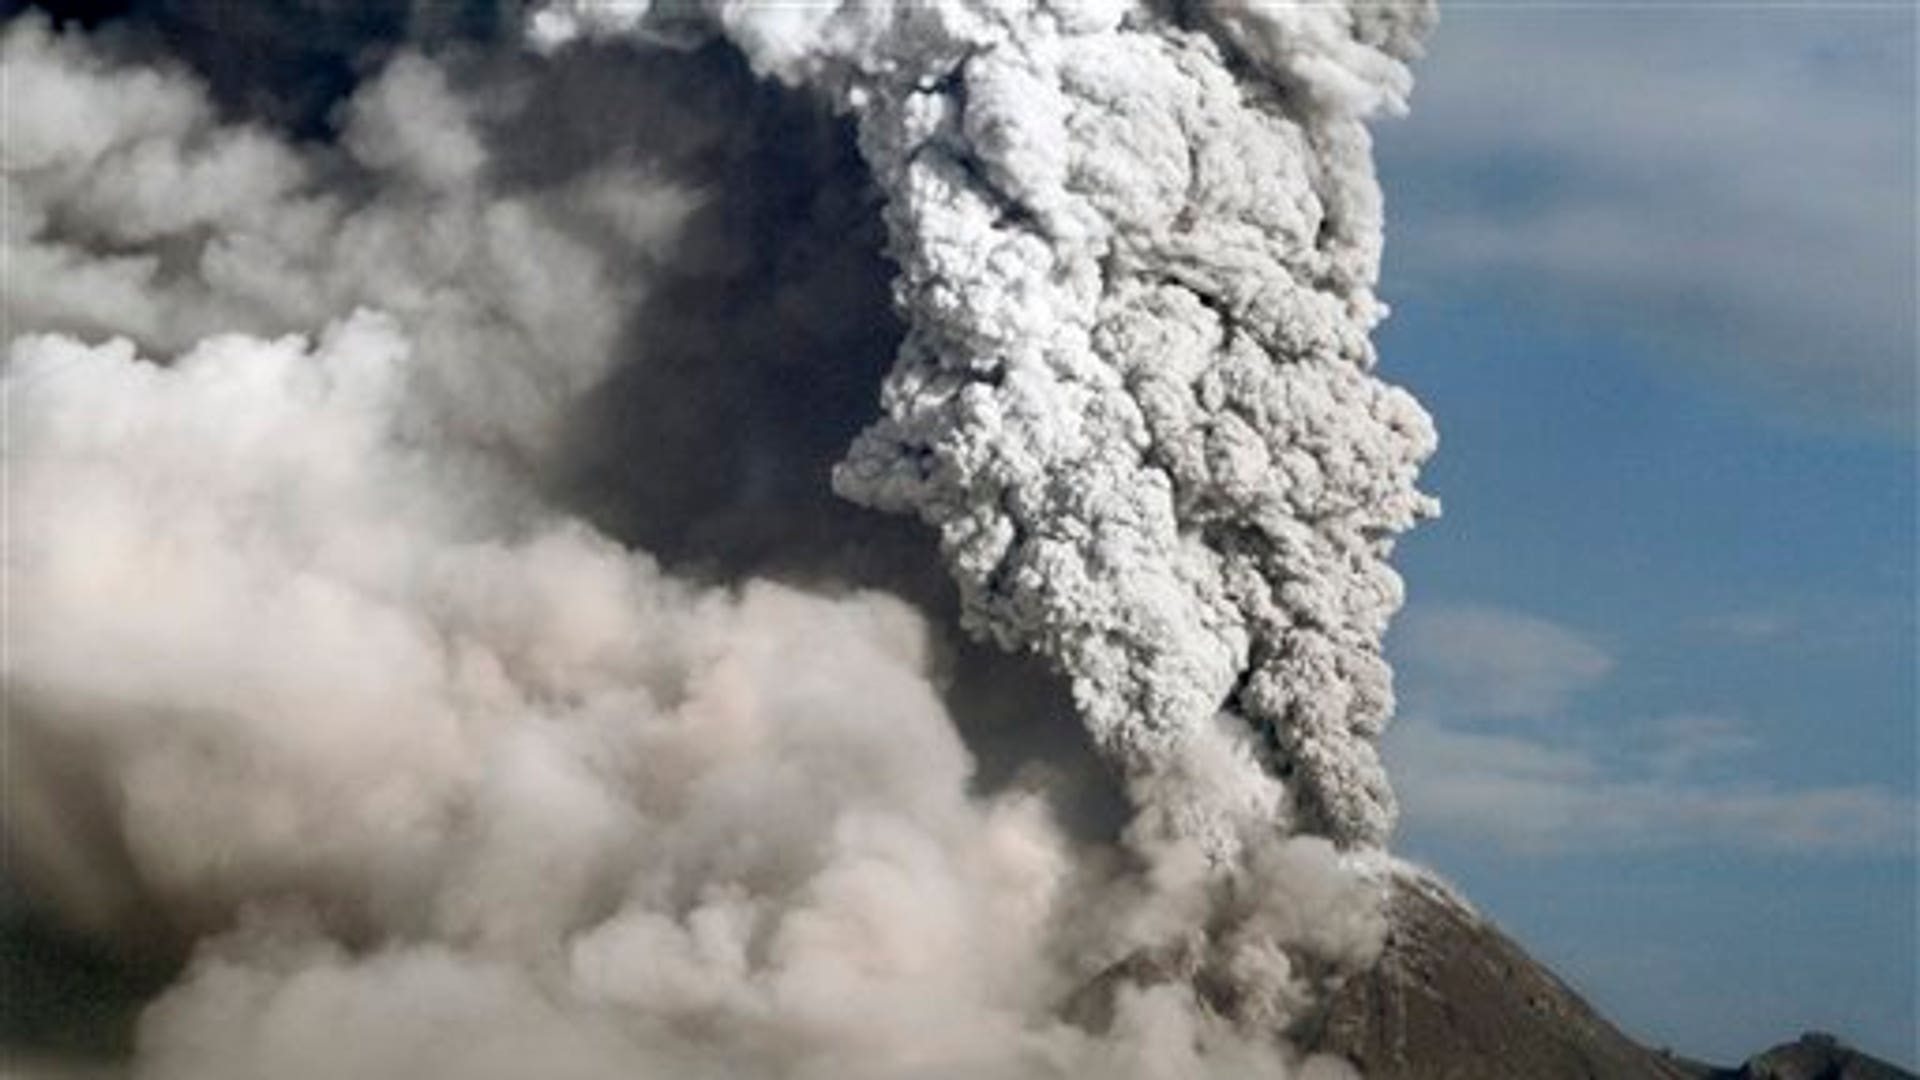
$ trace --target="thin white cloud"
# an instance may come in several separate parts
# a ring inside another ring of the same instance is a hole
[[[1540,617],[1489,607],[1458,607],[1410,612],[1397,643],[1407,709],[1386,747],[1409,827],[1428,835],[1495,844],[1515,853],[1546,855],[1599,851],[1716,848],[1766,854],[1848,856],[1911,853],[1915,842],[1915,804],[1884,787],[1861,784],[1790,788],[1742,776],[1738,767],[1765,747],[1736,717],[1714,713],[1676,713],[1610,727],[1603,744],[1587,738],[1571,716],[1580,694],[1598,686],[1615,665],[1607,652],[1575,631]]]
[[[1511,718],[1552,715],[1560,710],[1576,694],[1604,677],[1613,668],[1613,658],[1597,644],[1554,622],[1521,613],[1485,606],[1455,606],[1442,608],[1408,610],[1396,632],[1396,652],[1403,672],[1408,706],[1451,715],[1484,718]]]
[[[1801,416],[1888,431],[1911,431],[1914,395],[1913,15],[1910,10],[1659,9],[1637,6],[1625,9],[1461,10],[1451,14],[1425,67],[1419,118],[1385,137],[1386,159],[1405,177],[1388,282],[1445,281],[1456,290],[1462,273],[1522,283],[1529,300],[1617,330],[1639,331],[1667,344],[1676,360],[1763,392],[1771,403]]]
[[[1699,627],[1716,636],[1741,642],[1755,643],[1779,640],[1793,634],[1797,627],[1797,622],[1793,617],[1784,613],[1771,611],[1737,611],[1708,616],[1698,620]]]
[[[1658,718],[1644,726],[1652,744],[1646,754],[1646,761],[1656,775],[1668,778],[1683,778],[1716,764],[1736,761],[1759,748],[1759,741],[1734,717],[1716,714],[1681,713]]]
[[[1697,786],[1680,776],[1661,775],[1633,778],[1610,775],[1588,754],[1556,749],[1540,739],[1461,732],[1431,721],[1417,720],[1406,724],[1390,743],[1389,754],[1408,821],[1431,834],[1494,843],[1513,853],[1543,855],[1579,852],[1714,847],[1764,854],[1841,856],[1911,853],[1915,834],[1914,804],[1882,788],[1860,785],[1787,790],[1758,784]]]

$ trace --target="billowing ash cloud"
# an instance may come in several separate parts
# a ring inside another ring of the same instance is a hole
[[[1330,1077],[1349,1070],[1296,1046],[1327,987],[1370,961],[1384,929],[1361,848],[1384,837],[1392,807],[1369,742],[1392,701],[1377,642],[1399,587],[1381,561],[1392,534],[1429,509],[1411,479],[1433,436],[1417,406],[1370,375],[1379,208],[1360,117],[1398,102],[1425,9],[955,6],[554,7],[535,17],[535,37],[618,30],[541,55],[474,41],[436,56],[388,45],[368,77],[319,114],[297,72],[298,142],[246,91],[248,67],[198,77],[23,18],[5,29],[6,406],[10,883],[61,923],[175,972],[140,1017],[130,1070],[141,1077]],[[1090,829],[1057,786],[1083,768],[1055,736],[1075,708],[1127,779],[1131,824]],[[1071,707],[1033,670],[952,641],[922,613],[956,609],[975,635],[1041,657],[1071,683]],[[935,524],[943,569],[912,531],[830,493]]]
[[[883,392],[883,417],[862,435],[834,476],[837,490],[860,503],[918,516],[937,529],[971,628],[1009,648],[1037,650],[1070,678],[1077,706],[1094,736],[1141,785],[1170,798],[1171,828],[1228,853],[1248,828],[1323,832],[1344,843],[1380,844],[1392,828],[1393,798],[1372,743],[1392,712],[1391,682],[1379,644],[1402,587],[1384,560],[1394,535],[1434,508],[1413,482],[1435,436],[1414,399],[1370,375],[1382,213],[1363,116],[1402,104],[1410,80],[1401,59],[1416,49],[1431,9],[1370,3],[1200,6],[1168,15],[1112,3],[793,6],[714,2],[700,12],[766,75],[822,89],[859,118],[862,150],[885,194],[898,303],[911,330]],[[536,31],[557,39],[585,30],[681,35],[700,22],[685,5],[613,5],[577,0],[536,15]],[[1155,783],[1193,753],[1234,757],[1206,790]]]

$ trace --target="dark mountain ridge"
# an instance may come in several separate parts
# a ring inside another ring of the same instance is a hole
[[[1385,951],[1373,970],[1336,991],[1313,1047],[1350,1058],[1370,1080],[1537,1080],[1563,1077],[1584,1080],[1914,1080],[1915,1074],[1848,1047],[1832,1036],[1814,1032],[1724,1069],[1646,1047],[1624,1033],[1438,879],[1412,865],[1395,862],[1385,872],[1391,929]]]

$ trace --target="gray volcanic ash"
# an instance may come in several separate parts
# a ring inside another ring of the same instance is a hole
[[[1393,705],[1379,641],[1401,591],[1385,560],[1394,534],[1435,509],[1412,485],[1434,435],[1418,405],[1371,374],[1381,216],[1363,118],[1401,105],[1429,6],[1354,4],[552,4],[531,16],[538,55],[499,31],[511,18],[415,19],[426,39],[372,48],[330,4],[287,12],[287,31],[351,74],[316,108],[309,55],[193,41],[217,100],[151,37],[61,31],[31,15],[6,28],[9,590],[7,831],[20,890],[64,924],[174,972],[138,1023],[132,1065],[139,1076],[1344,1076],[1346,1063],[1287,1040],[1381,948],[1383,884],[1368,872],[1394,811],[1373,744]],[[1121,979],[1094,1023],[1067,1006],[1099,974],[1143,955],[1174,957],[1182,980]],[[1076,713],[1124,790],[1122,821],[1101,805],[1060,727]],[[932,627],[915,604],[1056,672],[1066,690]],[[826,497],[829,490],[933,525],[939,562],[908,529]],[[155,26],[213,25],[192,3],[166,2]]]
[[[1404,103],[1409,56],[1432,15],[1425,5],[1220,5],[1169,18],[1116,5],[775,8],[715,3],[702,24],[735,39],[759,72],[826,91],[859,119],[862,149],[884,194],[900,307],[910,330],[882,397],[885,414],[854,446],[834,479],[848,497],[933,524],[960,587],[968,626],[1008,647],[1037,650],[1068,676],[1089,730],[1183,831],[1202,834],[1211,850],[1229,851],[1247,828],[1324,832],[1345,843],[1381,843],[1392,825],[1392,796],[1371,744],[1393,706],[1379,639],[1402,591],[1384,560],[1392,535],[1434,509],[1412,481],[1435,436],[1413,399],[1370,376],[1381,216],[1363,117]],[[646,6],[585,3],[549,6],[535,23],[556,38],[585,30],[642,33],[667,17]],[[1206,788],[1156,782],[1195,756],[1223,763]],[[676,29],[686,32],[686,8],[670,5]]]

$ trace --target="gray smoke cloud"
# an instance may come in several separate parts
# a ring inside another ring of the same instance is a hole
[[[1095,739],[1136,781],[1166,799],[1170,826],[1229,858],[1248,830],[1315,831],[1349,844],[1380,844],[1390,832],[1395,805],[1373,744],[1393,709],[1381,638],[1403,590],[1385,560],[1393,536],[1436,508],[1413,484],[1436,438],[1414,399],[1371,375],[1382,211],[1363,117],[1404,105],[1410,56],[1432,16],[1424,4],[1217,5],[1163,13],[1110,3],[919,5],[604,4],[574,0],[536,14],[535,32],[556,41],[584,32],[682,35],[703,24],[730,37],[763,75],[821,89],[859,119],[862,151],[884,193],[899,305],[910,329],[883,393],[883,417],[864,432],[835,473],[836,490],[859,503],[917,516],[937,529],[971,630],[1009,648],[1037,651],[1070,679],[1076,705]],[[1153,782],[1193,754],[1233,758],[1206,789]]]
[[[1419,407],[1369,374],[1380,217],[1361,117],[1400,101],[1423,7],[572,6],[535,14],[543,58],[500,45],[394,52],[328,112],[333,138],[294,142],[222,86],[26,18],[6,28],[5,188],[9,775],[5,825],[20,889],[65,925],[175,969],[140,1017],[129,1070],[142,1077],[1344,1076],[1348,1067],[1297,1046],[1327,988],[1367,964],[1382,940],[1376,858],[1392,809],[1370,742],[1392,705],[1377,640],[1400,589],[1383,562],[1392,534],[1431,508],[1411,483],[1433,435]],[[1129,824],[1106,836],[1095,765],[1074,750],[1072,711],[1126,782]],[[893,521],[836,501],[829,490],[936,526],[940,559]],[[1049,666],[1066,682],[951,637],[923,611]]]

